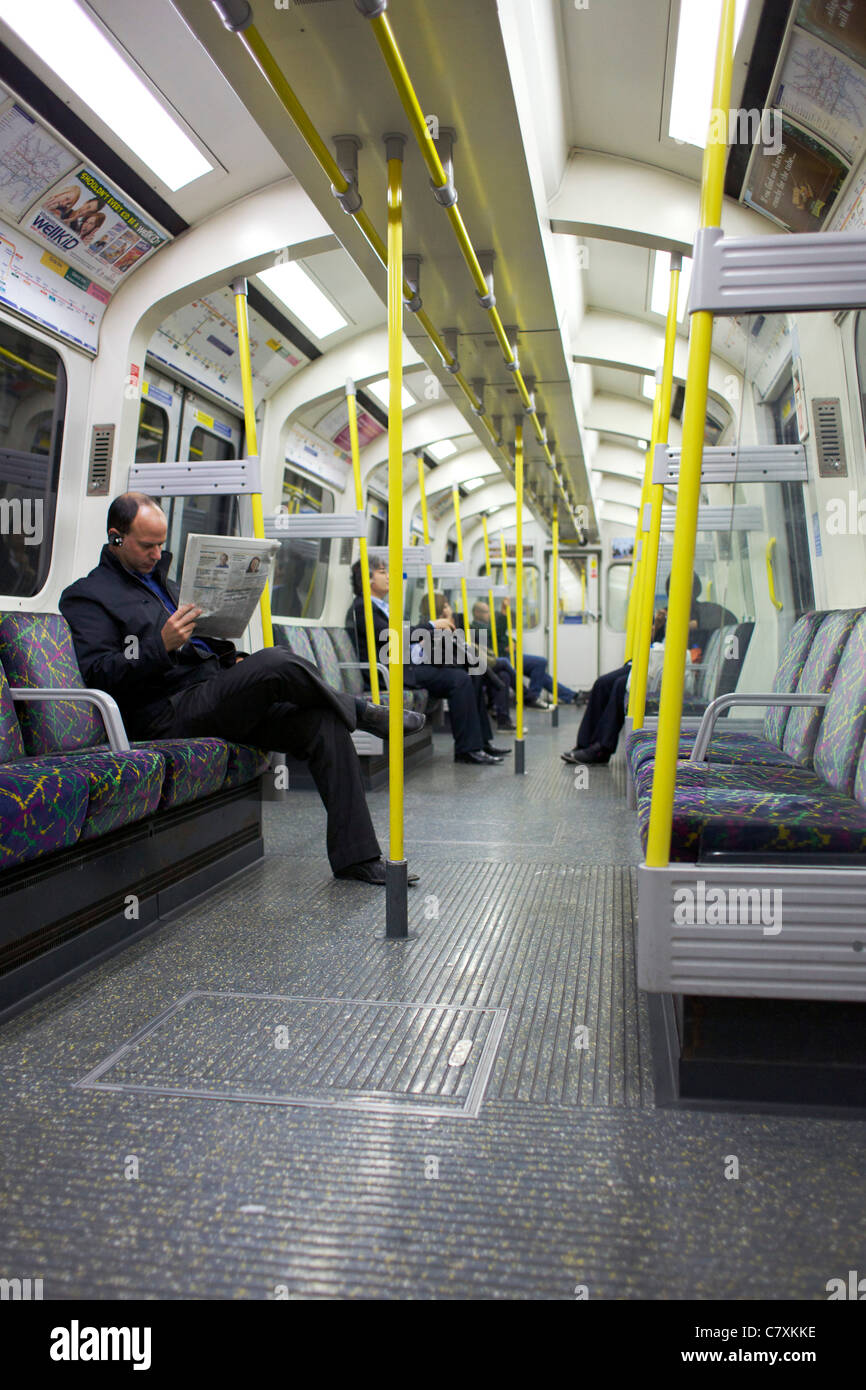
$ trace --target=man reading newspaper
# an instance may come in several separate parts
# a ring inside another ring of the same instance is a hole
[[[105,691],[116,699],[132,739],[211,736],[282,752],[307,761],[327,812],[327,851],[334,875],[384,885],[385,867],[368,810],[351,733],[356,727],[387,738],[388,710],[330,687],[312,664],[282,649],[266,649],[244,657],[229,640],[195,635],[199,607],[179,603],[178,587],[167,577],[172,556],[163,550],[168,524],[159,502],[143,493],[125,493],[111,502],[107,522],[108,539],[95,570],[63,591],[59,607],[71,630],[85,684]],[[425,716],[406,711],[403,720],[404,732],[422,728]],[[231,552],[229,538],[223,539],[223,551]]]

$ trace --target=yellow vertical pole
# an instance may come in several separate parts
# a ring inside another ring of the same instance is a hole
[[[495,659],[499,657],[496,617],[492,588],[492,573],[488,532],[486,516],[482,516],[486,573],[491,582],[491,586],[488,590],[488,603],[490,615],[492,644]]]
[[[258,450],[251,362],[246,281],[242,276],[231,283],[235,301],[239,356],[241,370],[245,425],[245,446],[247,458],[258,458]],[[273,630],[269,589],[266,583],[260,598],[260,609],[264,647],[273,647]],[[253,493],[251,497],[254,536],[260,539],[265,539],[263,506],[261,493]]]
[[[389,625],[391,629],[389,647],[389,799],[390,861],[386,891],[386,936],[407,937],[407,881],[404,857],[403,792],[404,763],[403,752],[403,461],[402,374],[403,250],[402,208],[402,184],[404,135],[385,136],[388,180],[387,219],[388,273],[388,338],[389,418],[388,480],[389,530]]]
[[[370,582],[368,543],[365,535],[360,540],[360,563],[369,672],[372,698],[376,704],[380,704],[380,696]],[[355,385],[350,378],[346,384],[352,460],[357,511],[364,512],[364,503],[360,464]]]
[[[417,460],[422,517],[423,535],[425,546],[430,544],[428,514],[426,496],[425,475],[423,459],[419,456]],[[432,564],[428,562],[426,568],[428,599],[429,619],[432,624],[436,620],[435,601],[435,594]]]
[[[509,654],[510,665],[515,666],[515,655],[510,600],[506,596],[505,605]],[[506,586],[508,582],[507,553],[504,533],[500,533],[501,553],[503,573],[503,582]]]
[[[647,867],[664,867],[669,860],[688,633],[692,598],[692,584],[713,323],[713,313],[699,310],[691,315],[686,392],[676,518],[656,752],[646,858]],[[735,0],[723,0],[715,69],[710,127],[703,161],[700,227],[720,226],[727,147],[725,130],[720,130],[721,114],[730,110]]]
[[[522,774],[525,770],[525,745],[523,733],[524,694],[523,689],[523,632],[524,624],[523,601],[523,583],[524,579],[522,538],[523,532],[524,462],[523,427],[522,418],[517,419],[515,433],[516,543],[516,698],[515,773]]]
[[[630,580],[631,585],[627,619],[627,632],[625,656],[626,660],[634,658],[635,636],[640,619],[643,592],[642,579],[645,567],[646,549],[643,521],[646,504],[649,500],[653,450],[657,428],[660,403],[660,388],[657,384],[654,396],[652,414],[651,435],[644,463],[644,471]]]
[[[462,532],[460,513],[459,490],[455,485],[452,489],[452,496],[454,509],[459,563],[463,564],[464,560]],[[469,642],[468,600],[465,576],[461,576],[461,594],[465,643]]]
[[[635,634],[635,644],[630,691],[629,712],[632,717],[632,728],[642,728],[645,714],[648,669],[654,613],[655,582],[657,573],[663,491],[663,485],[653,483],[650,488],[651,514],[650,526],[644,537],[645,560],[640,578],[642,586],[639,608],[639,619]],[[653,455],[657,444],[666,444],[669,430],[681,259],[679,255],[672,255],[668,307],[661,386],[661,401],[652,448]]]
[[[553,577],[552,616],[552,658],[553,704],[555,708],[558,701],[558,633],[559,611],[559,533],[558,512],[554,512],[552,527],[552,549]]]

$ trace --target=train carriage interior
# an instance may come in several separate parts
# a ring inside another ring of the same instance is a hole
[[[0,1292],[37,1278],[46,1299],[375,1299],[826,1300],[862,1257],[866,1076],[866,0],[149,0],[0,0]],[[335,830],[366,804],[382,854],[365,878]],[[181,717],[221,682],[234,682],[231,715]],[[175,640],[186,602],[207,614]]]

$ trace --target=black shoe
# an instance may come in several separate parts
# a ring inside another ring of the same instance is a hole
[[[455,762],[465,763],[499,765],[503,759],[500,756],[492,755],[482,750],[474,750],[461,753],[455,752],[454,757]]]
[[[599,744],[593,744],[586,748],[576,748],[561,756],[568,764],[606,764],[610,759],[611,753],[605,750]]]
[[[357,729],[387,740],[389,734],[389,707],[367,702],[358,710]],[[403,728],[404,734],[417,732],[424,727],[426,716],[419,712],[403,710]]]
[[[509,719],[497,719],[497,731],[516,732],[517,728],[516,724]]]
[[[498,747],[487,742],[483,747],[483,751],[489,755],[501,758],[511,755],[513,749]]]
[[[334,876],[340,879],[351,879],[379,886],[385,886],[386,880],[386,865],[384,860],[380,858],[367,861],[363,861],[336,872]],[[419,882],[419,875],[409,872],[408,877],[408,885],[413,886]]]

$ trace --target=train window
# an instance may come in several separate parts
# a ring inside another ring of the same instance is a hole
[[[541,620],[540,597],[540,568],[533,562],[524,561],[523,571],[524,579],[524,632],[538,627]],[[505,583],[501,565],[493,565],[494,584],[499,585]],[[508,582],[513,589],[515,581],[514,561],[509,561],[508,570]],[[487,572],[482,566],[477,573],[483,574]]]
[[[186,547],[187,537],[191,534],[218,535],[240,535],[240,530],[237,498],[226,495],[166,497],[162,503],[168,522],[166,548],[171,552],[173,557],[169,573],[170,578],[179,582]]]
[[[50,565],[66,399],[66,375],[59,354],[12,325],[0,322],[0,594],[16,597],[32,597],[43,587]]]
[[[138,431],[135,454],[135,463],[163,462],[166,457],[165,451],[168,427],[168,418],[165,411],[147,400],[143,399],[140,406]]]
[[[197,425],[193,430],[190,439],[190,458],[199,461],[222,461],[237,457],[235,446],[233,442],[211,433]]]
[[[607,573],[606,600],[606,623],[613,631],[624,632],[626,627],[628,605],[629,583],[631,563],[610,564]]]
[[[315,619],[321,616],[326,595],[331,547],[331,540],[303,539],[284,539],[276,559],[271,600],[272,611],[279,617]],[[283,507],[290,515],[300,512],[331,513],[334,509],[333,493],[293,470],[285,468],[283,482]]]
[[[372,546],[382,546],[388,544],[387,515],[387,509],[383,503],[371,494],[368,494],[366,512],[368,520],[368,544]]]

